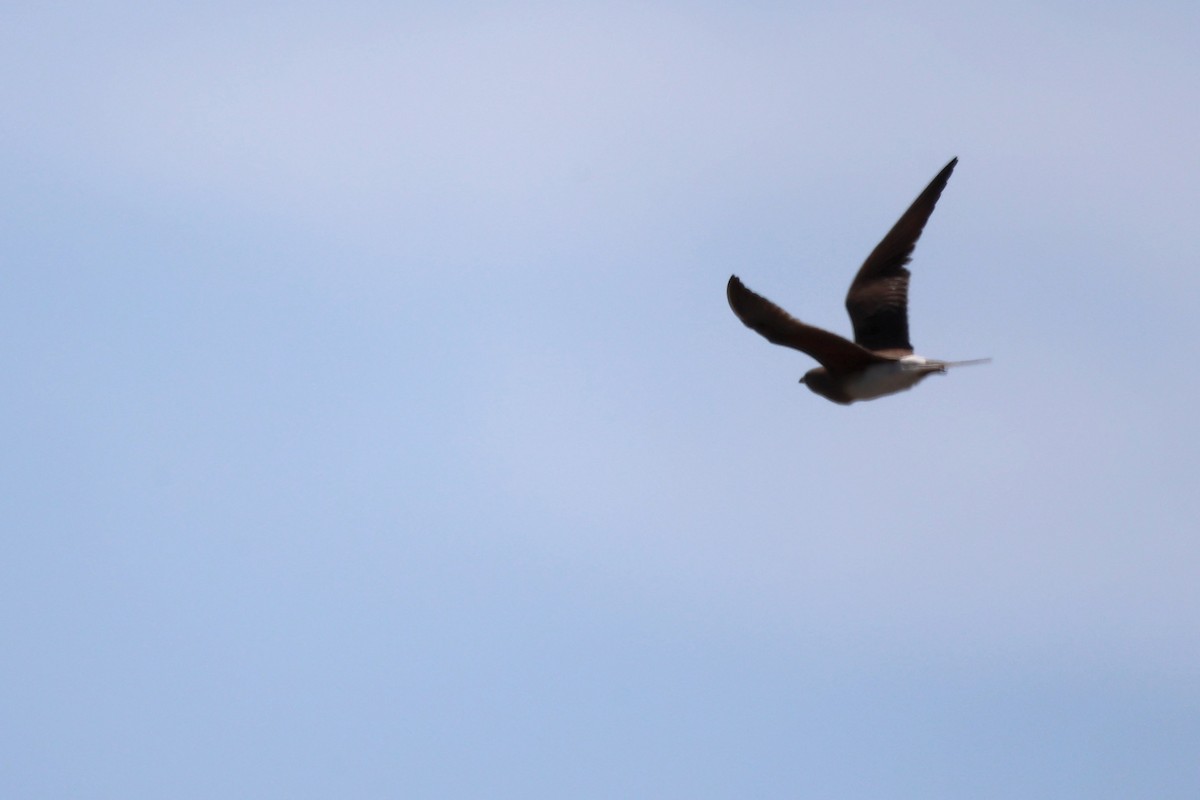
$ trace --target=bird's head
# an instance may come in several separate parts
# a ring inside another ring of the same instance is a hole
[[[808,371],[799,379],[799,383],[807,386],[810,390],[817,391],[816,387],[820,386],[826,374],[825,369],[818,366]]]
[[[843,404],[849,404],[852,400],[844,391],[837,381],[833,379],[824,367],[816,367],[808,372],[800,379],[800,383],[804,385],[811,391],[836,403]]]

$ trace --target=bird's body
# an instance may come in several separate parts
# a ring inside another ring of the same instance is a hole
[[[847,394],[854,400],[869,400],[910,389],[927,376],[935,372],[945,372],[945,367],[937,363],[932,363],[920,356],[910,355],[889,363],[876,364],[848,378],[844,382]]]
[[[727,301],[741,321],[773,343],[802,350],[822,365],[809,371],[801,380],[813,392],[841,404],[873,399],[909,389],[932,373],[944,373],[949,367],[984,362],[988,359],[952,362],[934,360],[915,355],[909,340],[907,313],[908,264],[916,243],[958,160],[954,158],[932,181],[868,257],[857,274],[845,299],[856,337],[853,342],[838,335],[801,322],[773,303],[748,289],[733,275],[727,285]]]

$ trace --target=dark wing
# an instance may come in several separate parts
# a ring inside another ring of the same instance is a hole
[[[750,290],[735,276],[731,276],[727,286],[727,297],[732,310],[744,324],[773,343],[797,349],[811,356],[831,372],[851,371],[888,360],[838,335],[800,322],[775,304]]]
[[[957,162],[957,158],[950,161],[917,198],[868,257],[859,270],[847,294],[846,307],[852,321],[856,342],[869,350],[899,349],[913,351],[909,336],[907,315],[909,271],[905,266],[910,260],[916,244]]]

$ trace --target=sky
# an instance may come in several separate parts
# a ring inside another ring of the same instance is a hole
[[[1200,436],[1196,420],[1196,221],[1200,206],[1200,10],[1193,3],[411,3],[347,2],[156,4],[118,1],[7,8],[0,30],[0,265],[3,558],[0,563],[0,796],[27,798],[1196,798],[1200,793]],[[939,168],[961,159],[914,255],[910,313],[917,352],[940,359],[994,358],[879,401],[837,407],[796,383],[814,362],[748,332],[729,311],[723,289],[731,273],[806,321],[849,335],[843,294],[860,262]]]

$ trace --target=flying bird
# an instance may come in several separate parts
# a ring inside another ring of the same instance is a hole
[[[841,405],[873,399],[909,389],[932,373],[945,373],[949,367],[990,362],[990,358],[965,361],[940,361],[916,355],[910,342],[907,315],[909,270],[904,266],[910,262],[914,247],[958,161],[955,157],[938,173],[865,260],[850,286],[845,303],[854,329],[854,342],[830,332],[801,322],[770,301],[747,288],[736,275],[730,277],[726,294],[733,312],[744,324],[772,343],[798,349],[820,363],[800,379],[811,391]]]

